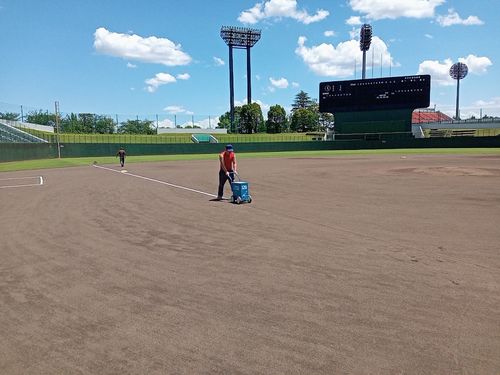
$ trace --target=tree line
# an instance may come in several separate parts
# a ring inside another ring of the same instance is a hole
[[[288,117],[285,110],[281,105],[272,105],[267,113],[267,120],[264,120],[261,107],[258,103],[253,103],[234,107],[234,128],[231,128],[229,111],[219,117],[218,128],[223,128],[245,134],[262,133],[305,132],[323,131],[333,125],[333,114],[320,113],[318,103],[304,91],[300,91],[295,97],[292,107],[291,113]],[[58,128],[61,133],[87,133],[110,134],[116,133],[129,134],[156,134],[156,128],[152,120],[129,120],[119,123],[109,116],[86,113],[71,113],[58,119]],[[56,115],[47,111],[38,110],[29,112],[24,118],[25,122],[56,127]],[[0,113],[0,118],[8,120],[19,121],[21,116],[17,113],[10,112]]]
[[[126,134],[156,134],[156,128],[153,121],[149,120],[128,120],[118,123],[110,116],[92,114],[90,113],[72,113],[60,118],[58,126],[61,133],[86,133],[109,134],[117,133]],[[29,112],[23,120],[28,123],[50,126],[56,128],[56,115],[47,111],[37,110]],[[17,113],[10,112],[0,113],[0,118],[15,121],[19,121],[21,116]]]
[[[319,112],[319,107],[316,101],[312,99],[306,92],[300,91],[295,97],[290,116],[287,116],[285,109],[279,105],[271,106],[267,114],[267,121],[264,120],[261,108],[258,103],[253,103],[234,107],[234,127],[237,133],[249,134],[254,133],[312,132],[318,131],[324,131],[328,128],[333,126],[334,118],[332,114]],[[219,118],[218,128],[231,129],[230,120],[230,112],[227,112]]]

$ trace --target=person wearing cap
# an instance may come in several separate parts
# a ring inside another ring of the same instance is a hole
[[[219,154],[220,169],[219,172],[219,182],[217,200],[222,200],[224,188],[224,186],[227,180],[231,181],[230,182],[234,181],[234,175],[237,171],[237,164],[235,155],[233,147],[231,144],[227,144],[224,151]]]
[[[125,162],[126,152],[124,148],[122,147],[121,146],[116,155],[116,156],[120,158],[120,163],[121,167],[124,167]]]

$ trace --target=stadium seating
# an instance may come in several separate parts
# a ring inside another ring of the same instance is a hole
[[[476,136],[476,129],[459,129],[455,130],[452,130],[451,135],[454,136]]]
[[[444,122],[452,121],[452,118],[439,111],[427,110],[421,110],[419,111],[414,111],[412,115],[412,123],[415,124],[425,123]]]
[[[47,143],[47,141],[25,132],[8,125],[0,122],[0,142],[7,143]]]

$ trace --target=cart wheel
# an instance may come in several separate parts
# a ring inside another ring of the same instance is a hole
[[[236,203],[239,204],[242,202],[241,198],[239,197],[236,198]]]
[[[252,202],[252,197],[250,196],[248,196],[247,202],[250,203]]]
[[[230,202],[233,203],[235,202],[235,200],[234,196],[231,196],[230,198]]]

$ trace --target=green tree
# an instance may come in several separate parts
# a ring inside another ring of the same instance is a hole
[[[226,113],[219,117],[218,128],[222,128],[231,131],[230,120],[230,112],[226,112]],[[241,106],[235,106],[234,109],[234,117],[235,129],[239,129],[240,127],[240,122]]]
[[[252,103],[241,106],[240,123],[240,132],[246,134],[250,134],[255,133],[261,128],[264,121],[261,108],[258,103]]]
[[[315,105],[315,101],[312,99],[310,97],[307,93],[301,90],[295,97],[294,101],[292,105],[292,112],[294,112],[298,109],[308,108],[314,105]]]
[[[26,117],[26,122],[34,124],[54,126],[55,122],[55,115],[54,113],[50,113],[47,111],[38,110],[37,112],[36,110],[28,113]]]
[[[122,123],[118,130],[119,133],[130,134],[156,134],[156,130],[153,126],[153,121],[147,120],[128,120]]]
[[[104,134],[113,134],[115,131],[115,123],[113,119],[107,116],[101,116],[96,116],[94,126],[94,131],[95,133]]]
[[[0,112],[0,118],[6,120],[14,121],[18,121],[20,119],[20,115],[19,113],[7,112]]]
[[[287,118],[285,109],[279,105],[271,106],[267,114],[267,119],[266,123],[267,127],[267,133],[280,133],[286,130],[287,124]]]
[[[81,132],[84,133],[92,133],[94,132],[95,120],[95,115],[90,113],[79,113],[78,116],[80,124]]]
[[[60,126],[61,132],[66,133],[82,133],[79,120],[77,115],[73,113],[72,113],[61,119]]]
[[[301,132],[317,131],[319,127],[319,113],[313,108],[298,108],[293,112],[290,127],[292,131]]]

